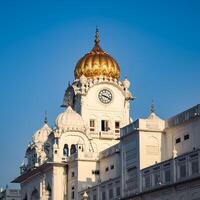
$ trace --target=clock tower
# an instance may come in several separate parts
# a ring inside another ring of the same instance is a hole
[[[126,77],[122,82],[120,79],[120,68],[116,60],[107,53],[103,51],[99,44],[99,32],[97,28],[95,38],[95,44],[92,50],[81,58],[77,63],[74,71],[75,79],[71,85],[69,84],[64,96],[63,106],[66,107],[70,106],[83,117],[87,134],[91,137],[94,148],[99,152],[118,142],[120,134],[120,128],[130,123],[129,108],[131,100],[134,98],[129,90],[130,83]]]
[[[33,136],[32,141],[28,146],[25,155],[28,161],[20,167],[21,171],[21,175],[14,180],[15,183],[21,183],[22,199],[40,200],[39,199],[45,200],[54,199],[52,200],[82,199],[82,191],[92,187],[98,187],[101,183],[110,181],[115,187],[119,189],[121,183],[118,179],[120,175],[120,145],[118,145],[120,136],[120,128],[125,126],[130,123],[129,109],[131,100],[133,100],[133,96],[129,90],[130,84],[127,78],[120,80],[120,68],[116,60],[100,48],[99,41],[99,33],[97,28],[95,38],[95,43],[93,49],[82,57],[77,63],[74,72],[74,80],[72,84],[69,84],[65,92],[63,103],[64,111],[57,116],[55,122],[55,126],[53,129],[49,128],[46,119],[43,127],[36,132]],[[94,195],[92,199],[97,199]]]

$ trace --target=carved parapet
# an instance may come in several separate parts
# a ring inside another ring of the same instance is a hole
[[[72,87],[76,90],[75,94],[86,95],[89,89],[92,87],[101,83],[105,83],[112,84],[118,87],[124,94],[126,98],[126,100],[132,100],[134,99],[130,91],[128,90],[130,86],[130,82],[126,77],[124,81],[116,80],[118,79],[114,78],[101,76],[88,79],[86,77],[82,77],[82,75],[80,79],[76,79],[72,84]]]

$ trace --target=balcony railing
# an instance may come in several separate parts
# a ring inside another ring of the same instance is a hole
[[[195,118],[200,117],[200,104],[199,104],[195,106],[175,116],[171,118],[166,121],[166,127],[172,127],[183,123],[190,120]]]
[[[185,181],[198,177],[200,177],[200,149],[193,151],[184,155],[176,157],[175,159],[171,159],[154,165],[150,167],[146,168],[141,171],[141,179],[142,191],[152,190],[153,189],[164,186]]]

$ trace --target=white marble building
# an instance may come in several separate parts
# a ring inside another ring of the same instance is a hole
[[[21,194],[19,189],[11,189],[7,188],[5,189],[0,189],[0,200],[21,200]]]
[[[147,200],[200,200],[200,113],[200,105],[197,105],[167,120],[162,120],[156,115],[153,106],[150,115],[145,119],[139,119],[122,128],[121,131],[120,143],[104,151],[103,153],[109,155],[110,149],[117,149],[117,151],[114,155],[119,157],[121,164],[119,169],[120,173],[106,181],[103,181],[98,185],[81,192],[86,192],[90,199],[97,199],[101,200],[118,199]],[[117,195],[117,182],[120,182],[120,195]],[[109,160],[115,159],[112,152]],[[99,198],[92,198],[96,196]]]
[[[165,121],[158,118],[153,111],[147,119],[140,119],[121,129],[121,155],[122,171],[121,190],[123,199],[140,199],[151,200],[156,199],[161,200],[196,200],[200,199],[200,118],[200,105],[197,105]]]
[[[49,126],[46,119],[43,127],[36,132],[33,136],[31,144],[28,145],[25,156],[28,162],[21,166],[21,175],[12,182],[21,183],[22,199],[52,199],[56,200],[73,199],[81,199],[82,191],[90,187],[96,186],[101,183],[120,176],[120,161],[119,150],[114,149],[114,153],[104,153],[104,150],[109,148],[119,143],[120,133],[120,128],[130,123],[129,109],[130,101],[134,99],[129,89],[130,83],[127,79],[120,81],[120,68],[116,61],[108,54],[101,49],[99,45],[99,36],[97,29],[95,39],[95,44],[93,49],[79,60],[74,71],[75,79],[71,85],[69,85],[65,92],[63,104],[64,110],[57,117],[55,121],[56,126],[52,129]],[[116,185],[119,193],[121,183],[117,180]],[[104,168],[108,168],[105,172]]]
[[[139,119],[133,122],[129,115],[130,103],[134,98],[129,90],[130,84],[127,78],[120,80],[120,67],[114,59],[100,48],[98,30],[96,32],[94,48],[79,60],[74,71],[75,80],[68,87],[65,92],[63,104],[63,111],[57,117],[55,121],[56,126],[51,130],[46,119],[42,128],[33,135],[32,142],[28,146],[25,155],[27,162],[20,167],[22,174],[12,182],[21,184],[22,200],[51,200],[89,199],[93,200],[138,199],[150,200],[154,199],[165,200],[169,199],[194,200],[200,199],[200,154],[199,150],[200,144],[200,104],[167,120],[161,119],[156,115],[153,104],[149,116],[145,119]]]

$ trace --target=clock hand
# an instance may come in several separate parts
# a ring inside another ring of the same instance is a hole
[[[110,100],[111,100],[111,98],[105,95],[101,95],[104,97]]]

